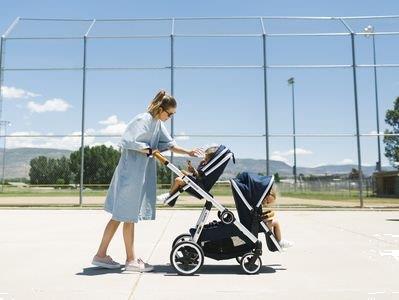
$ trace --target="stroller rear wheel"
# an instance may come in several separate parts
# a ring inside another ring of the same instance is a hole
[[[177,243],[172,249],[170,255],[170,260],[171,264],[177,272],[178,274],[183,275],[192,275],[201,268],[204,262],[204,254],[202,248],[197,244],[191,241],[183,241]]]
[[[186,234],[181,234],[175,238],[175,239],[172,244],[172,248],[179,242],[185,241],[189,241],[191,239],[191,235],[188,233],[184,233]]]
[[[260,270],[262,265],[262,261],[260,257],[259,256],[255,258],[256,259],[252,262],[254,255],[253,253],[248,253],[244,255],[241,260],[241,266],[244,272],[248,274],[257,274]]]

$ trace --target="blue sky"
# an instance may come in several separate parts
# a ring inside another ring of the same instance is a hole
[[[0,20],[0,32],[4,32],[16,17],[69,18],[120,18],[218,16],[327,16],[392,15],[399,13],[399,4],[394,1],[231,1],[1,1]],[[259,135],[264,133],[263,70],[253,69],[176,69],[175,74],[175,95],[178,100],[178,112],[175,118],[175,134]],[[296,133],[355,133],[354,103],[351,68],[341,69],[268,69],[269,124],[270,134],[290,134],[292,130],[291,91],[286,80],[293,75],[296,80]],[[9,134],[47,134],[62,135],[80,132],[82,71],[26,72],[5,71],[3,86],[3,119],[13,123],[7,130]],[[170,70],[113,71],[91,71],[87,73],[86,129],[88,133],[118,135],[134,115],[143,111],[155,92],[161,88],[170,90]],[[223,38],[201,38],[175,37],[175,65],[262,65],[262,39],[257,37]],[[351,44],[348,36],[326,37],[268,37],[268,65],[297,64],[351,64]],[[89,39],[87,61],[88,67],[113,66],[168,66],[170,62],[170,39]],[[80,67],[82,63],[82,40],[77,40],[7,40],[5,68],[40,67]],[[356,138],[324,138],[297,137],[297,161],[299,166],[313,166],[325,164],[357,163]],[[265,158],[265,139],[260,137],[181,137],[178,142],[183,146],[190,147],[218,143],[227,144],[240,158]],[[261,33],[258,20],[244,21],[206,21],[176,22],[176,34],[223,33]],[[361,133],[376,132],[373,74],[372,68],[358,68],[359,116]],[[69,36],[82,35],[88,28],[89,22],[63,23],[48,22],[40,23],[25,21],[18,24],[11,36],[38,35],[42,36],[55,35]],[[91,35],[158,34],[169,34],[170,24],[165,22],[97,23],[93,28]],[[346,32],[341,23],[329,21],[273,21],[266,22],[267,30],[274,33],[302,32]],[[381,131],[385,129],[384,114],[399,94],[398,68],[378,68]],[[79,146],[79,138],[66,137],[42,138],[7,138],[8,147],[29,146],[75,148]],[[397,55],[398,36],[378,36],[376,40],[377,63],[399,63]],[[292,137],[271,137],[270,142],[270,158],[292,163]],[[362,164],[374,165],[377,158],[376,137],[361,137]],[[357,64],[372,64],[371,39],[356,36]],[[399,31],[399,20],[372,21],[377,31]],[[116,137],[87,137],[88,144],[104,143],[115,144],[119,141]],[[351,26],[358,31],[370,24],[370,20],[350,21]],[[389,164],[384,157],[383,164]]]

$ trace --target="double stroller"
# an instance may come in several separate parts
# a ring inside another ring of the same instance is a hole
[[[201,166],[198,170],[199,174],[197,178],[186,176],[175,166],[159,153],[153,154],[159,161],[184,180],[186,184],[181,191],[169,197],[165,203],[169,204],[175,202],[181,192],[186,191],[195,197],[205,200],[205,204],[195,227],[190,229],[188,233],[181,234],[173,241],[170,256],[170,263],[179,275],[193,275],[203,266],[205,256],[217,260],[236,259],[245,273],[250,274],[257,274],[261,268],[262,243],[258,238],[259,233],[264,233],[269,251],[281,251],[281,247],[272,232],[262,221],[262,200],[268,195],[274,182],[274,176],[261,176],[243,172],[230,181],[238,216],[238,220],[233,212],[220,204],[210,192],[212,187],[223,172],[229,161],[234,158],[234,154],[222,144],[205,165]],[[217,209],[218,220],[207,223],[208,217],[213,206]]]

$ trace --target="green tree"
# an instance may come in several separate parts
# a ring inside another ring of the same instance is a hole
[[[29,175],[31,184],[69,184],[71,177],[71,173],[69,167],[70,163],[68,158],[62,157],[58,159],[54,158],[49,158],[44,156],[40,156],[35,158],[30,161],[30,168]]]
[[[119,160],[120,156],[120,152],[111,147],[108,147],[104,145],[90,147],[88,146],[84,147],[84,178],[83,180],[84,184],[108,184],[111,180],[114,172]],[[80,183],[81,149],[75,151],[70,154],[70,169],[73,174],[73,178],[75,183]]]
[[[399,168],[397,164],[399,161],[399,136],[384,136],[383,140],[385,144],[385,155],[394,167]],[[385,130],[386,134],[399,134],[399,97],[397,97],[394,102],[394,108],[387,110],[385,118],[385,122],[392,128]]]
[[[43,156],[40,156],[35,158],[30,161],[30,168],[29,172],[30,182],[32,184],[46,184],[48,180],[48,162],[47,157]]]
[[[157,183],[160,184],[170,184],[171,180],[171,170],[165,166],[157,162]]]
[[[278,183],[279,183],[281,179],[278,172],[277,171],[274,175],[275,182]]]

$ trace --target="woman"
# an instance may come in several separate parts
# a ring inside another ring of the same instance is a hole
[[[154,150],[169,150],[173,152],[193,156],[201,155],[200,149],[189,150],[179,147],[169,134],[163,123],[175,114],[177,105],[175,99],[164,91],[160,91],[151,102],[146,113],[139,114],[128,124],[121,140],[122,151],[120,159],[113,176],[105,201],[104,209],[113,215],[106,227],[99,248],[91,264],[112,269],[122,267],[119,263],[115,262],[107,253],[108,246],[120,223],[123,222],[123,235],[126,253],[126,262],[125,267],[126,271],[147,272],[154,268],[136,256],[134,250],[134,224],[141,220],[155,220],[156,186],[156,161],[151,155]]]

